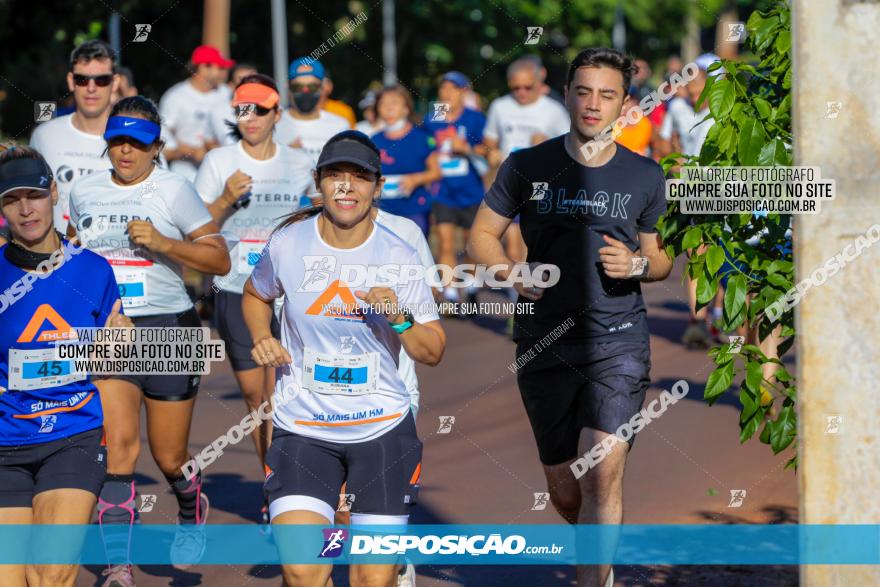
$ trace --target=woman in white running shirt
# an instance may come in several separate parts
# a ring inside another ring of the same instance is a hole
[[[282,218],[296,210],[314,184],[311,174],[312,159],[303,152],[275,142],[273,134],[280,115],[278,90],[272,78],[261,74],[245,76],[235,90],[232,102],[238,121],[233,131],[239,139],[235,144],[210,151],[200,167],[195,186],[230,247],[232,269],[227,275],[214,277],[214,324],[226,345],[226,352],[245,401],[248,413],[252,412],[271,396],[275,381],[274,369],[258,365],[249,355],[253,345],[242,314],[242,290],[271,234]],[[271,422],[265,422],[252,433],[262,470],[271,429]],[[272,331],[277,337],[280,332],[277,320],[273,320]],[[264,505],[263,518],[268,524],[268,507]]]
[[[155,104],[142,96],[121,99],[113,108],[104,133],[113,170],[97,172],[75,183],[71,193],[69,234],[87,229],[94,223],[102,223],[107,230],[83,244],[106,258],[113,267],[126,315],[132,317],[136,327],[198,327],[202,326],[181,278],[185,267],[213,275],[229,273],[230,263],[227,249],[216,223],[189,181],[156,165],[162,147],[160,118]],[[200,376],[189,374],[164,374],[115,375],[98,383],[105,415],[105,428],[108,451],[108,477],[99,499],[99,518],[113,569],[107,584],[133,585],[128,557],[128,526],[136,520],[134,473],[139,450],[140,405],[146,403],[148,439],[153,457],[172,488],[179,504],[178,529],[170,557],[177,568],[186,568],[198,561],[204,550],[204,525],[208,511],[208,499],[201,491],[201,473],[186,480],[180,468],[190,459],[187,442]]]
[[[434,307],[431,291],[423,279],[403,279],[401,275],[358,278],[383,267],[423,267],[414,248],[372,219],[372,202],[380,196],[383,182],[378,148],[362,133],[347,130],[333,137],[321,152],[315,177],[324,205],[295,213],[275,232],[245,287],[243,311],[255,345],[252,354],[258,363],[279,368],[274,398],[273,439],[265,460],[270,470],[264,486],[273,524],[331,524],[343,482],[351,499],[351,524],[405,525],[419,480],[421,449],[410,407],[410,395],[397,370],[401,346],[415,361],[436,366],[445,349],[445,336]],[[288,586],[324,585],[332,570],[330,565],[283,564],[282,571]],[[351,565],[351,584],[389,584],[395,579],[396,565]],[[281,341],[271,334],[274,299],[285,295]],[[313,546],[279,543],[283,557],[287,549]]]

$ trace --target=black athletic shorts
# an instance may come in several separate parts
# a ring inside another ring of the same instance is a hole
[[[479,205],[464,207],[453,207],[440,203],[434,203],[432,207],[432,213],[437,224],[450,223],[465,229],[470,229],[477,213]]]
[[[416,500],[421,466],[422,444],[417,436],[414,419],[410,411],[399,424],[376,439],[359,443],[335,443],[302,436],[282,429],[276,426],[273,431],[272,442],[266,456],[266,464],[270,470],[264,485],[264,492],[270,503],[279,499],[304,496],[316,499],[328,505],[330,510],[335,511],[340,502],[340,488],[346,482],[346,493],[355,497],[349,504],[351,513],[396,516],[406,515]],[[283,511],[290,511],[304,508],[294,507]]]
[[[139,387],[143,393],[145,397],[156,400],[169,401],[180,401],[192,398],[197,394],[200,381],[200,375],[177,374],[173,375],[151,375],[115,375],[109,378],[128,381]],[[195,309],[191,308],[179,314],[168,314],[140,317],[133,317],[132,321],[136,327],[202,327],[201,321]]]
[[[547,466],[561,464],[577,457],[579,436],[581,428],[592,428],[612,434],[642,408],[650,381],[650,345],[646,340],[591,343],[570,343],[556,342],[543,349],[517,371],[518,386],[535,436],[541,462]],[[535,345],[534,341],[517,344],[517,357],[523,356]]]
[[[235,371],[242,371],[259,367],[250,354],[253,347],[253,341],[244,320],[242,308],[242,294],[238,294],[220,290],[215,295],[213,320],[214,325],[225,344],[227,357]],[[277,318],[273,315],[270,327],[273,337],[280,338],[280,325]]]
[[[103,430],[99,428],[46,443],[12,446],[0,446],[0,508],[13,507],[32,507],[34,495],[51,490],[72,488],[86,490],[98,496],[105,479],[107,462],[106,449],[102,444]]]

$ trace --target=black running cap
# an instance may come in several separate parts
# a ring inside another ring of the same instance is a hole
[[[318,169],[334,163],[346,162],[354,164],[377,174],[381,172],[381,165],[378,150],[373,144],[375,150],[362,141],[365,141],[372,145],[372,141],[363,133],[351,130],[347,130],[337,134],[329,140],[320,153],[316,167]]]
[[[37,189],[44,190],[49,189],[52,179],[51,171],[42,159],[22,158],[9,161],[0,166],[0,199],[11,191],[18,189]]]

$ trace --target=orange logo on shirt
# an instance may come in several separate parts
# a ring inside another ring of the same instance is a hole
[[[50,304],[42,304],[37,309],[18,339],[17,342],[22,343],[33,342],[36,336],[36,342],[41,342],[73,339],[77,338],[76,332],[57,312]],[[40,330],[47,319],[55,328],[55,330]]]
[[[351,319],[363,321],[364,318],[355,297],[349,288],[339,280],[335,280],[322,292],[310,307],[304,312],[308,315],[322,316]],[[342,305],[334,303],[338,297],[342,301]]]

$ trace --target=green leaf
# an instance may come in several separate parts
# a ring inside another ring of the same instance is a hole
[[[783,141],[777,138],[765,144],[762,148],[758,157],[758,164],[762,166],[788,166],[790,158]]]
[[[727,155],[731,156],[735,153],[736,145],[736,136],[735,127],[726,124],[719,134],[718,145],[720,150]]]
[[[746,422],[741,425],[740,442],[743,443],[752,437],[760,425],[761,419],[756,414]]]
[[[698,305],[702,306],[707,304],[713,300],[716,294],[717,288],[717,281],[708,277],[704,271],[703,273],[697,276],[697,299]]]
[[[775,46],[776,51],[781,54],[786,54],[791,48],[791,32],[787,30],[781,30],[778,35],[776,39]]]
[[[752,118],[746,121],[741,130],[738,148],[738,154],[740,165],[745,166],[758,166],[758,157],[762,149],[765,136],[764,127],[760,121]]]
[[[710,404],[718,397],[724,393],[730,386],[733,380],[734,364],[735,363],[731,362],[715,369],[710,375],[707,381],[706,387],[704,391],[704,399],[709,400]]]
[[[793,441],[796,435],[797,418],[792,406],[789,405],[782,408],[770,436],[770,444],[775,454],[777,454],[789,446]]]
[[[747,286],[745,276],[740,274],[736,274],[729,278],[727,284],[727,288],[724,295],[724,315],[727,328],[735,328],[745,318],[745,303],[747,291]]]
[[[708,250],[706,254],[706,267],[709,273],[714,276],[723,264],[725,257],[723,248],[717,245],[713,245]]]
[[[740,417],[740,423],[745,422],[752,417],[757,410],[759,405],[748,391],[748,390],[744,388],[740,390],[739,398],[743,408]]]
[[[792,283],[782,275],[778,273],[774,273],[767,276],[767,280],[773,285],[783,290],[784,291],[788,291],[792,287]]]
[[[691,227],[687,232],[682,242],[683,249],[695,249],[702,243],[702,231],[700,227]]]
[[[771,114],[772,109],[769,102],[762,98],[758,97],[754,97],[752,101],[758,113],[762,118],[769,119]]]
[[[727,117],[731,112],[735,99],[735,89],[732,83],[726,79],[716,80],[710,91],[709,99],[710,109],[711,113],[716,120],[721,120]]]
[[[761,384],[763,380],[763,372],[761,363],[757,361],[750,361],[746,367],[746,377],[744,381],[745,386],[757,397],[761,397]]]

